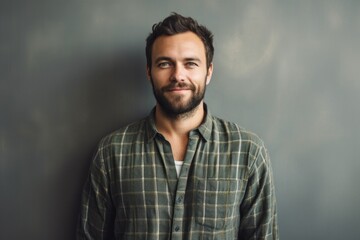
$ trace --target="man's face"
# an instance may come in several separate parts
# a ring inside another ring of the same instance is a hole
[[[156,39],[152,48],[152,66],[147,68],[148,77],[151,81],[155,97],[157,101],[157,106],[161,108],[168,115],[174,117],[192,112],[203,100],[206,86],[210,81],[213,67],[212,64],[207,69],[206,62],[206,57],[204,44],[198,36],[191,32],[187,32],[169,36],[161,36]]]

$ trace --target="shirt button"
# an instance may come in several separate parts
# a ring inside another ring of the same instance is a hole
[[[178,226],[177,227],[176,225],[175,230],[177,233],[180,229],[180,227]]]
[[[177,198],[177,202],[178,204],[181,203],[183,198],[181,197],[183,196],[180,196]]]

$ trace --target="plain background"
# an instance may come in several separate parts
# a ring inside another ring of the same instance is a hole
[[[301,240],[306,239],[357,239],[360,234],[360,163],[359,159],[360,137],[360,94],[360,0],[297,1],[293,0],[274,1],[208,0],[160,1],[135,0],[127,1],[68,0],[56,1],[50,0],[12,1],[2,0],[0,4],[0,205],[0,239],[69,240],[74,238],[81,191],[94,150],[101,137],[125,124],[147,115],[155,103],[145,73],[145,39],[154,23],[159,21],[174,11],[193,17],[213,31],[215,39],[214,75],[207,91],[206,100],[213,114],[237,123],[243,127],[256,133],[264,140],[270,152],[276,184],[281,239]]]

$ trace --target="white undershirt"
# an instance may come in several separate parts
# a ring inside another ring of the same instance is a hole
[[[174,160],[177,174],[178,178],[183,164],[183,161]]]

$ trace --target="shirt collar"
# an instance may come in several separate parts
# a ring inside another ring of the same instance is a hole
[[[157,128],[156,130],[155,119],[155,106],[151,111],[149,115],[146,120],[146,127],[147,125],[146,132],[147,136],[146,140],[149,141],[153,140],[158,133]]]
[[[213,118],[209,110],[208,109],[207,105],[204,103],[205,116],[203,122],[197,129],[201,135],[204,139],[205,141],[209,141],[211,136],[211,132],[213,127]]]
[[[205,116],[202,124],[197,128],[191,131],[191,132],[198,131],[205,141],[209,141],[211,136],[211,130],[213,126],[212,116],[205,103],[204,104]],[[147,127],[146,132],[147,136],[146,140],[149,141],[153,140],[157,134],[159,134],[155,124],[155,106],[151,111],[149,115],[146,120],[147,124],[146,123]]]

